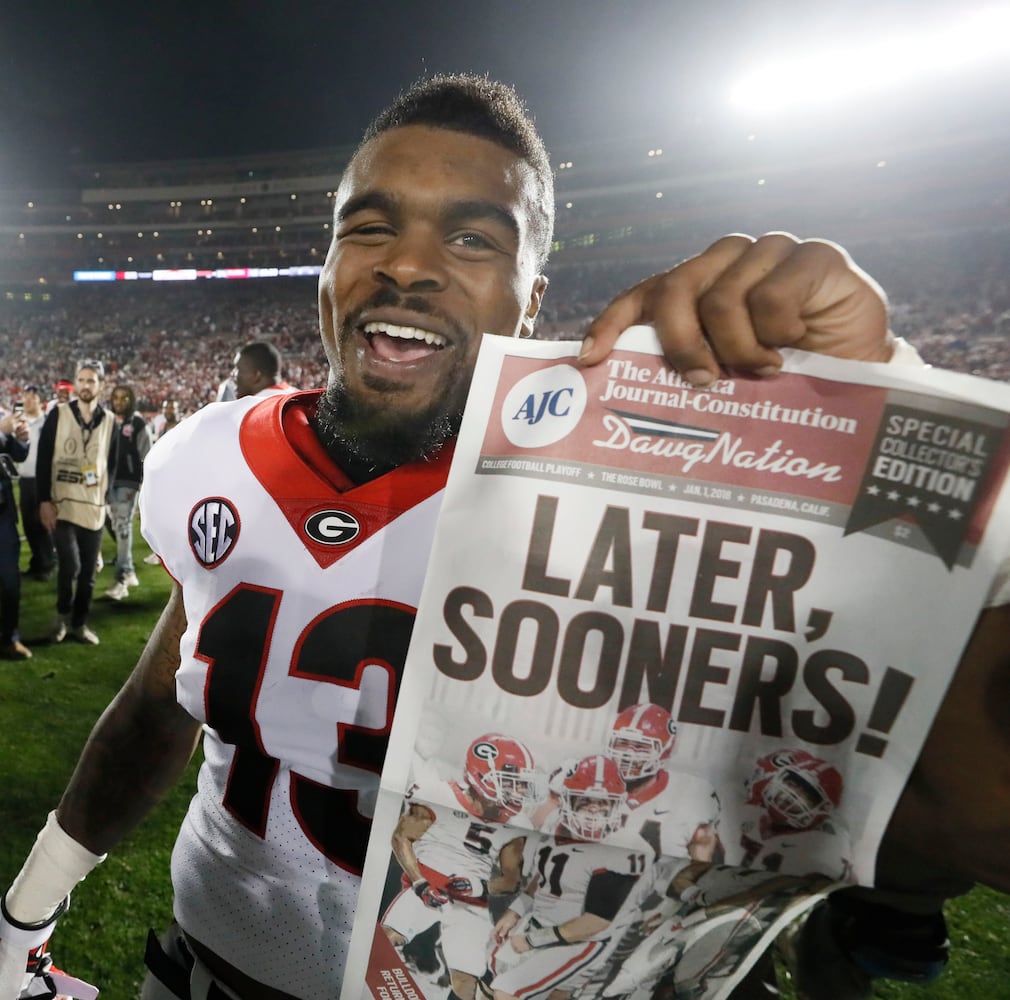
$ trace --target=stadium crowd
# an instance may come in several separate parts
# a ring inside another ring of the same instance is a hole
[[[122,381],[135,389],[139,411],[152,417],[166,400],[174,400],[182,413],[190,413],[216,398],[219,384],[228,376],[236,348],[251,340],[274,342],[284,355],[284,378],[294,386],[308,388],[324,385],[327,370],[319,347],[314,282],[306,277],[245,282],[205,281],[192,284],[118,284],[53,290],[47,301],[37,294],[32,301],[0,301],[0,406],[9,407],[28,383],[48,387],[73,375],[75,361],[87,354],[105,361],[107,389]],[[940,234],[853,246],[854,257],[883,284],[890,298],[893,330],[913,342],[930,364],[1000,380],[1010,380],[1010,232],[966,234]],[[560,265],[550,270],[552,286],[539,322],[539,335],[553,339],[579,338],[586,322],[615,294],[637,278],[669,265],[670,253],[661,258]]]

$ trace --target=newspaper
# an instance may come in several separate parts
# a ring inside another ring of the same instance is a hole
[[[574,364],[576,346],[485,338],[450,475],[402,686],[374,822],[343,996],[385,1000],[488,997],[670,998],[723,998],[785,925],[839,884],[872,884],[877,847],[1010,539],[1010,387],[930,370],[854,364],[792,351],[775,379],[723,378],[706,390],[691,388],[663,363],[651,329],[628,331],[608,361],[585,371]]]

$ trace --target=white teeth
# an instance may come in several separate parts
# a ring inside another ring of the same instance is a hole
[[[384,334],[389,337],[412,340],[420,340],[431,346],[441,347],[446,345],[447,341],[442,335],[415,327],[411,327],[386,324],[379,322],[371,322],[364,325],[362,329],[367,334]]]

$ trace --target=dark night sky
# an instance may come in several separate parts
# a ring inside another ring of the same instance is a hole
[[[639,135],[667,127],[681,115],[721,114],[730,80],[741,70],[808,37],[827,42],[853,30],[862,35],[892,27],[913,9],[919,19],[929,4],[886,0],[829,5],[789,0],[712,0],[688,3],[675,0],[445,0],[433,2],[279,0],[273,1],[76,0],[65,4],[0,0],[0,187],[54,177],[69,163],[183,158],[329,147],[353,142],[369,118],[400,89],[424,73],[458,70],[484,71],[514,83],[532,107],[549,146],[593,136]],[[954,3],[932,5],[952,12]]]

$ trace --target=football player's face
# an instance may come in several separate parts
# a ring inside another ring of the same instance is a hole
[[[236,354],[235,362],[232,373],[236,388],[236,398],[242,398],[255,394],[260,388],[259,372],[248,357]]]
[[[413,437],[442,424],[438,437],[448,437],[458,426],[483,332],[511,336],[531,329],[547,281],[537,274],[531,236],[537,190],[532,169],[525,161],[492,142],[466,134],[422,126],[408,126],[387,131],[366,144],[350,163],[337,193],[334,236],[319,284],[321,336],[331,368],[330,389],[342,398],[341,420],[351,433],[396,432]]]
[[[618,761],[622,776],[626,779],[630,777],[640,777],[643,772],[645,763],[648,758],[648,751],[641,740],[636,740],[625,737],[616,737],[611,744],[613,752]]]
[[[791,771],[785,771],[775,791],[772,807],[777,816],[778,821],[797,829],[804,829],[820,817],[823,801],[817,789],[808,783],[797,774]]]
[[[608,815],[611,807],[610,803],[606,800],[596,797],[580,796],[574,798],[573,803],[574,811],[583,816],[592,815]]]

